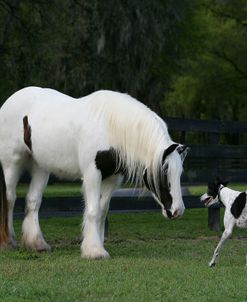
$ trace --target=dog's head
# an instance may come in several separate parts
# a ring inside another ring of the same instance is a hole
[[[208,183],[207,192],[203,194],[200,198],[200,201],[207,207],[208,207],[220,201],[219,198],[219,194],[220,190],[228,184],[228,181],[220,179],[218,176],[214,182],[210,182]]]

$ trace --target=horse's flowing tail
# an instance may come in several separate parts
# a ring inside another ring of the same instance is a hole
[[[0,249],[6,247],[8,243],[8,209],[6,191],[6,187],[4,175],[1,163],[0,164]]]

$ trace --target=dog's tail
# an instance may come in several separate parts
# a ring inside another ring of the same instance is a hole
[[[2,166],[0,162],[0,249],[6,247],[8,243],[9,236],[8,235],[8,208],[6,192],[6,188],[5,179]]]

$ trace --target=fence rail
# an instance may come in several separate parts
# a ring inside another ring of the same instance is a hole
[[[154,199],[151,194],[148,193],[143,196],[139,194],[136,190],[130,189],[119,189],[114,192],[110,205],[110,211],[137,211],[160,210],[160,207]],[[83,201],[81,197],[47,197],[43,199],[40,211],[44,216],[46,213],[59,212],[65,213],[66,212],[81,213],[84,207]],[[186,208],[203,208],[204,206],[199,201],[197,196],[184,196],[184,202]],[[15,212],[19,214],[24,213],[25,205],[25,198],[18,198],[16,202],[15,208]]]
[[[177,131],[197,132],[212,133],[223,134],[228,133],[232,134],[247,133],[247,123],[231,121],[208,120],[195,120],[191,119],[173,118],[165,118],[165,120],[167,124],[169,129]]]

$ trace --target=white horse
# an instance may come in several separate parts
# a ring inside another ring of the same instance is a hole
[[[27,248],[35,250],[50,250],[50,246],[45,241],[40,228],[38,214],[43,193],[51,173],[61,178],[73,180],[78,179],[83,180],[83,190],[85,205],[81,251],[82,257],[89,258],[104,258],[110,256],[104,248],[104,224],[112,192],[121,182],[124,178],[139,185],[145,184],[152,192],[160,206],[165,217],[175,218],[181,216],[184,211],[184,206],[181,193],[180,178],[182,171],[182,163],[187,151],[187,147],[174,143],[169,136],[166,124],[153,112],[144,105],[128,95],[110,91],[98,91],[80,99],[75,99],[54,90],[35,87],[29,87],[21,90],[12,95],[5,103],[0,110],[0,159],[6,186],[6,195],[3,188],[1,198],[0,233],[0,247],[16,247],[16,238],[13,226],[13,211],[16,198],[16,187],[23,170],[28,170],[32,178],[26,198],[26,213],[22,227],[22,243]]]

